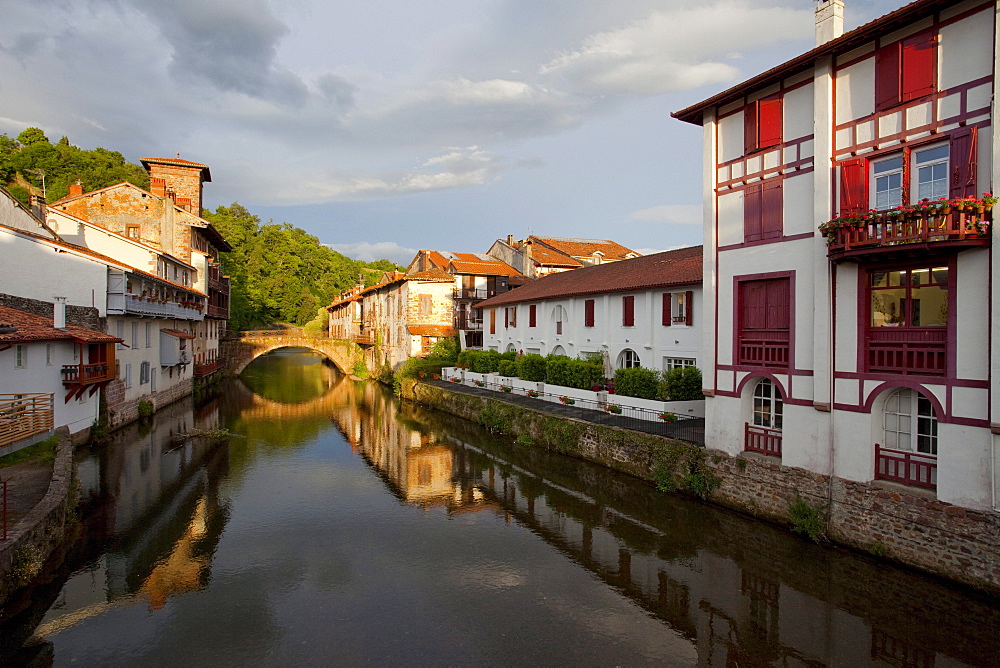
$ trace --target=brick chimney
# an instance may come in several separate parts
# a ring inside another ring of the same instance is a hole
[[[84,192],[81,180],[77,180],[74,184],[70,185],[69,192],[69,197],[74,197],[81,196]]]
[[[162,178],[150,178],[150,192],[154,195],[161,197],[166,197],[166,181]]]
[[[841,36],[844,31],[844,0],[819,0],[815,13],[816,47]]]

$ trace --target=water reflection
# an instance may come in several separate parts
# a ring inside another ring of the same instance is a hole
[[[114,446],[81,458],[79,469],[86,520],[70,570],[39,591],[36,606],[0,629],[0,662],[30,634],[56,663],[355,664],[611,664],[660,663],[694,665],[985,665],[1000,657],[1000,611],[996,603],[859,556],[823,549],[748,518],[670,496],[599,467],[491,437],[468,422],[398,401],[377,384],[350,381],[314,357],[282,350],[258,361],[271,371],[225,385],[219,397],[196,410],[184,402],[119,435]],[[185,434],[222,425],[236,436],[215,446]]]

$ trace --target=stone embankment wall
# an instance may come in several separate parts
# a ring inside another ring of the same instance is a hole
[[[5,603],[15,591],[31,582],[41,571],[45,563],[62,543],[71,501],[70,497],[73,477],[73,449],[67,429],[63,428],[59,432],[59,441],[57,446],[52,478],[46,494],[38,504],[12,528],[8,529],[8,540],[0,544],[0,603]]]
[[[704,493],[710,502],[787,526],[794,523],[790,509],[800,498],[814,510],[829,540],[1000,595],[1000,514],[977,511],[937,501],[931,493],[885,482],[858,483],[782,465],[772,458],[745,452],[736,457],[665,438],[551,415],[508,404],[501,400],[464,394],[428,384],[403,381],[403,397],[475,421],[489,429],[509,435],[522,443],[529,443],[595,462],[657,484],[660,488]]]
[[[187,379],[165,389],[126,401],[124,384],[120,379],[116,379],[107,385],[104,389],[108,413],[108,427],[113,430],[139,419],[139,404],[143,401],[151,402],[154,412],[165,406],[192,394],[194,390],[193,379]]]

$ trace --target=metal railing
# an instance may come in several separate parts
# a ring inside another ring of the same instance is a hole
[[[53,394],[47,393],[35,393],[31,394],[0,394],[0,447],[6,446],[38,434],[50,431],[54,424],[54,403]]]
[[[614,401],[617,395],[609,394],[606,400],[601,398],[587,399],[534,390],[516,389],[510,387],[508,391],[486,382],[472,379],[453,378],[447,381],[451,384],[477,388],[496,393],[519,402],[535,402],[553,404],[559,406],[554,410],[591,422],[650,433],[704,445],[704,419],[683,414],[632,406]]]
[[[169,301],[163,302],[151,297],[143,297],[130,294],[120,295],[108,294],[108,311],[113,314],[134,314],[138,315],[197,320],[203,319],[203,312],[196,307],[189,307],[177,302]]]
[[[992,216],[991,212],[969,206],[961,209],[950,207],[941,210],[908,213],[904,215],[887,211],[855,225],[835,228],[826,233],[828,240],[828,255],[834,257],[857,251],[918,243],[968,242],[972,245],[983,245],[988,243]]]
[[[455,317],[455,327],[460,330],[475,331],[483,330],[483,319],[481,315],[478,317],[473,317],[468,314],[460,313]]]
[[[875,478],[901,483],[905,485],[932,489],[936,489],[936,455],[930,455],[921,453],[888,449],[876,444],[875,449]]]
[[[498,293],[496,289],[483,289],[461,288],[457,288],[453,290],[453,299],[467,299],[484,300],[497,295]]]
[[[745,444],[744,449],[747,451],[758,452],[766,455],[781,456],[782,435],[781,431],[752,425],[745,423]]]

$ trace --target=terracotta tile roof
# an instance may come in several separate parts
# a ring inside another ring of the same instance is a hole
[[[411,335],[430,336],[446,337],[456,335],[455,327],[446,325],[416,324],[418,325],[408,325],[407,328]]]
[[[579,267],[584,265],[580,261],[566,254],[540,244],[532,243],[532,260],[537,264],[541,264],[550,266],[573,267]]]
[[[454,282],[454,276],[443,270],[436,267],[426,271],[409,274],[404,274],[397,272],[400,276],[406,280],[414,280],[436,282]]]
[[[44,317],[0,305],[0,327],[15,327],[16,331],[9,333],[0,333],[0,343],[15,343],[35,341],[41,342],[46,341],[69,340],[90,343],[107,343],[122,342],[120,338],[101,332],[69,324],[65,329],[56,329],[53,325],[53,319]]]
[[[182,330],[168,329],[161,329],[160,332],[172,336],[179,338],[190,339],[196,338],[195,335]]]
[[[590,266],[575,270],[551,274],[535,280],[528,284],[479,303],[476,308],[488,308],[501,305],[585,295],[634,291],[653,288],[687,285],[699,285],[702,281],[702,246],[696,246],[615,262]]]
[[[798,72],[812,67],[816,60],[827,55],[846,52],[931,14],[942,8],[957,4],[957,0],[916,0],[796,57],[705,100],[670,114],[676,119],[701,126],[703,112],[710,107],[726,104],[744,96],[748,92],[762,88]]]
[[[532,235],[531,240],[572,257],[586,257],[593,256],[595,252],[601,252],[605,258],[616,260],[626,259],[626,256],[630,254],[638,256],[640,254],[616,242],[609,240],[593,239],[540,237]]]
[[[430,261],[438,268],[454,274],[466,274],[486,276],[496,275],[511,276],[521,276],[520,272],[503,262],[485,253],[457,253],[446,251],[426,251],[420,250],[417,255],[428,253]]]

